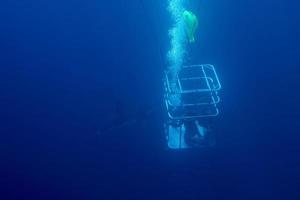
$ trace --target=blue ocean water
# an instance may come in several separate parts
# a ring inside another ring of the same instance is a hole
[[[216,134],[216,145],[213,149],[176,152],[167,151],[163,130],[164,113],[162,79],[167,63],[166,55],[170,47],[168,32],[172,23],[167,9],[168,1],[156,0],[76,1],[24,1],[15,0],[0,2],[0,43],[0,155],[1,160],[0,167],[0,199],[208,199],[299,199],[300,172],[299,145],[299,79],[300,53],[299,2],[277,0],[245,1],[190,1],[189,8],[199,16],[199,29],[196,36],[198,42],[188,46],[188,63],[210,63],[215,65],[222,83],[220,116],[214,120],[214,130]]]

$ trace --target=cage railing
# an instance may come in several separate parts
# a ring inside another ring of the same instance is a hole
[[[214,66],[209,64],[203,65],[196,65],[184,66],[173,79],[168,71],[165,72],[164,85],[165,92],[164,97],[165,103],[167,110],[168,115],[171,120],[176,120],[196,118],[209,117],[217,116],[219,112],[217,105],[220,101],[220,98],[217,92],[221,89],[221,85]],[[178,100],[179,98],[179,102],[174,102],[174,98]]]

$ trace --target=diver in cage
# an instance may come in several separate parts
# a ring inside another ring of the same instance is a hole
[[[184,137],[185,141],[186,144],[192,146],[200,145],[202,143],[203,139],[200,134],[198,130],[198,128],[196,124],[196,120],[185,120],[184,123],[185,129],[185,133]]]
[[[185,133],[184,137],[186,145],[194,146],[198,146],[206,143],[207,141],[207,137],[209,137],[207,133],[208,132],[211,130],[213,121],[212,120],[211,118],[206,119],[194,118],[195,119],[185,120],[184,119]]]

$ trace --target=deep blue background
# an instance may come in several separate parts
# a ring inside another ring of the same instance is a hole
[[[0,6],[0,154],[0,199],[195,199],[300,199],[299,142],[299,113],[300,31],[299,2],[279,0],[241,1],[202,1],[190,6],[199,15],[200,25],[196,45],[190,46],[189,63],[211,63],[215,65],[223,85],[220,117],[214,121],[217,135],[216,149],[204,151],[166,152],[162,129],[163,113],[161,80],[166,61],[165,56],[168,49],[168,29],[171,23],[166,9],[167,1],[152,0],[85,1],[81,0],[65,1],[23,1],[1,1]],[[118,127],[125,120],[130,120],[125,126]]]

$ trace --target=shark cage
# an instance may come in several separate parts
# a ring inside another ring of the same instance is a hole
[[[212,119],[219,115],[218,105],[220,101],[220,98],[218,93],[221,88],[220,82],[214,66],[209,64],[202,65],[197,65],[183,66],[178,73],[174,76],[170,71],[166,71],[163,79],[164,91],[164,101],[166,108],[166,119],[164,125],[164,129],[169,149],[182,149],[193,148],[210,147],[214,145],[215,141],[215,137],[212,128]]]

